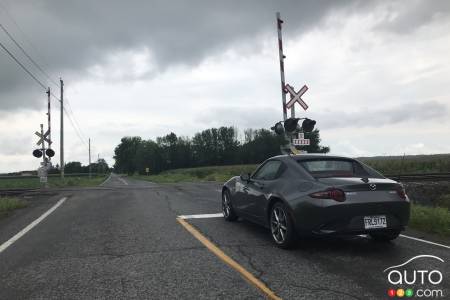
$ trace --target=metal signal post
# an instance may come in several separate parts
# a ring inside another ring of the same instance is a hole
[[[61,105],[60,112],[60,172],[62,180],[64,177],[64,123],[63,114],[64,108],[63,93],[64,89],[63,88],[64,84],[62,79],[60,77],[60,107]]]
[[[281,83],[282,104],[283,108],[283,120],[287,120],[286,96],[285,85],[284,63],[285,56],[286,57],[283,52],[282,35],[282,26],[283,20],[281,20],[280,13],[278,12],[276,13],[277,21],[278,38],[279,54],[280,73]],[[291,109],[291,116],[295,117],[295,111]]]

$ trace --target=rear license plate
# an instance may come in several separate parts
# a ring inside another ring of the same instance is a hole
[[[382,215],[378,215],[380,216],[365,216],[364,219],[364,223],[365,229],[382,228],[386,228],[387,226],[386,216]]]

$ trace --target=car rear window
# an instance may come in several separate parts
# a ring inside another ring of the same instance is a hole
[[[312,176],[316,178],[331,177],[361,177],[369,175],[364,169],[358,162],[352,160],[336,159],[316,159],[312,160],[303,160],[299,161],[303,168],[307,170]]]

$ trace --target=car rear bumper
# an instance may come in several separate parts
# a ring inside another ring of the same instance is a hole
[[[293,208],[292,216],[298,233],[303,234],[313,233],[322,235],[345,234],[364,234],[376,231],[391,230],[403,230],[409,221],[410,213],[410,203],[407,201],[396,201],[368,203],[350,203],[352,204],[340,203],[330,204],[330,202],[322,203],[304,202]],[[366,229],[364,223],[364,217],[369,216],[379,216],[381,215],[386,216],[387,228]],[[325,200],[329,202],[334,200]]]

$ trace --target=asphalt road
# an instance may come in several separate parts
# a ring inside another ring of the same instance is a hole
[[[212,183],[162,185],[113,176],[100,187],[64,191],[34,197],[31,207],[0,221],[0,246],[64,197],[68,198],[49,215],[0,254],[0,299],[265,299],[264,294],[192,236],[175,218],[181,215],[220,213],[220,185]],[[204,236],[283,299],[377,299],[388,298],[387,291],[391,287],[383,270],[391,266],[403,263],[416,255],[433,255],[444,259],[444,263],[429,259],[416,260],[409,265],[418,269],[438,269],[443,275],[443,282],[431,288],[443,290],[444,298],[449,297],[450,249],[405,238],[386,244],[376,243],[365,237],[322,239],[317,238],[302,240],[297,249],[287,251],[276,248],[272,243],[267,230],[245,221],[230,223],[220,218],[186,219]]]

